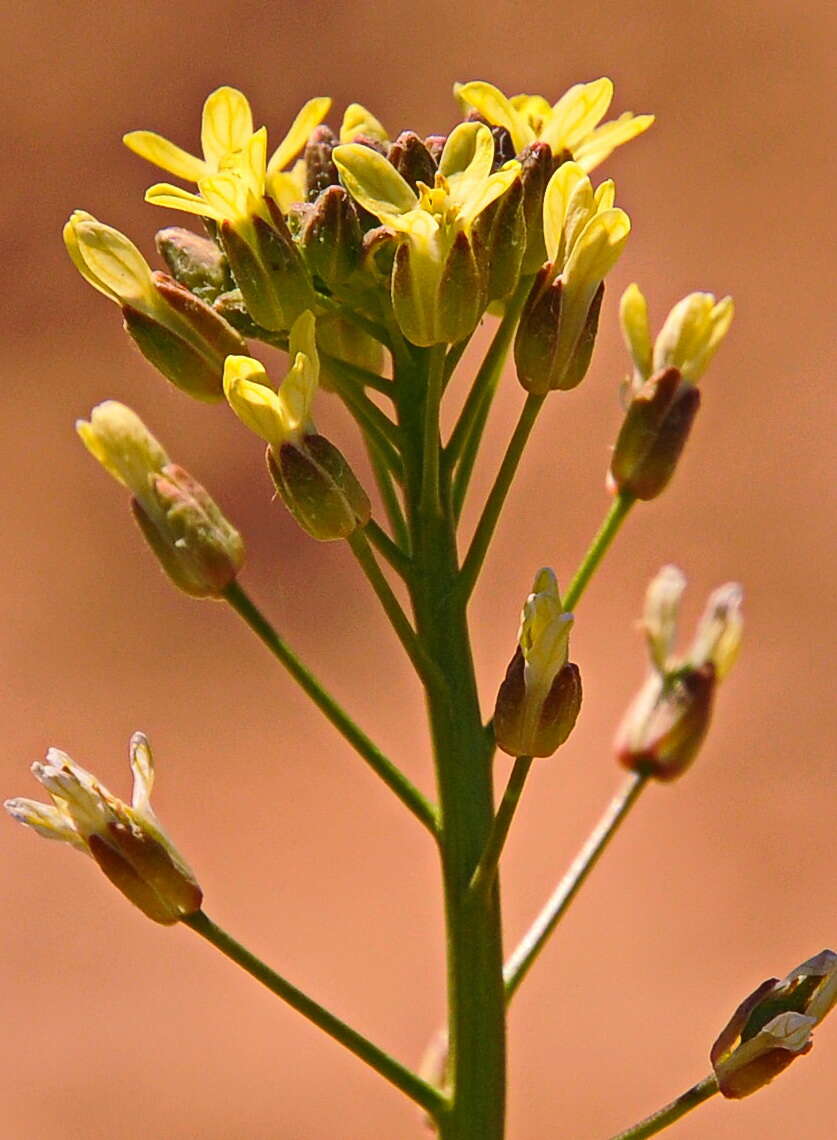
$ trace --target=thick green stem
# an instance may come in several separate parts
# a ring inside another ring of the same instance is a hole
[[[545,397],[531,394],[526,400],[476,529],[462,567],[459,587],[465,599],[469,597],[475,585],[503,506],[527,442]]]
[[[645,1140],[666,1128],[696,1107],[712,1097],[719,1091],[717,1080],[714,1074],[710,1074],[669,1104],[628,1129],[621,1132],[611,1138],[611,1140]]]
[[[521,756],[516,759],[506,788],[494,820],[491,833],[470,884],[470,890],[475,893],[486,890],[495,878],[503,848],[533,760],[532,756]]]
[[[505,965],[504,970],[507,1002],[512,998],[585,881],[646,785],[648,778],[646,774],[635,773],[630,775],[613,799],[544,907]]]
[[[393,541],[374,519],[370,519],[365,526],[365,533],[370,542],[396,572],[406,581],[411,570],[411,563],[409,558],[398,544]]]
[[[615,499],[609,510],[601,527],[591,544],[569,586],[563,601],[565,610],[573,610],[592,576],[619,530],[628,513],[636,500],[632,496],[620,493]]]
[[[413,373],[400,376],[399,413],[406,440],[416,441],[405,454],[408,520],[411,533],[414,571],[410,587],[418,637],[439,670],[439,682],[428,687],[427,697],[440,801],[440,836],[447,933],[449,1070],[452,1105],[439,1122],[441,1140],[502,1140],[504,1133],[505,1077],[505,1008],[502,973],[502,944],[498,884],[476,897],[467,889],[490,834],[493,821],[492,775],[478,701],[464,599],[457,587],[459,573],[449,487],[443,472],[440,503],[426,503],[423,494],[427,385],[426,369],[415,363]]]
[[[188,926],[293,1008],[367,1064],[432,1116],[436,1117],[444,1111],[447,1102],[440,1092],[274,971],[216,924],[202,910],[181,920]]]
[[[296,681],[330,722],[407,807],[435,837],[437,833],[437,810],[355,723],[303,664],[268,621],[237,582],[233,582],[224,593],[225,598]]]

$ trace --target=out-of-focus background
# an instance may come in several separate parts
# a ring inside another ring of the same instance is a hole
[[[613,728],[644,673],[644,649],[635,627],[648,577],[672,559],[689,574],[688,626],[713,586],[734,577],[746,585],[747,636],[740,663],[721,693],[712,734],[695,768],[677,785],[651,788],[532,974],[511,1015],[510,1140],[604,1138],[660,1105],[708,1072],[708,1048],[734,1007],[762,978],[783,973],[835,939],[831,566],[831,302],[826,295],[831,5],[668,0],[642,4],[460,3],[127,3],[64,5],[36,0],[4,15],[2,491],[2,795],[37,795],[27,766],[55,743],[126,794],[128,735],[141,726],[156,748],[159,813],[201,877],[209,913],[279,969],[407,1061],[416,1063],[443,1010],[442,924],[437,872],[429,840],[311,707],[230,611],[180,596],[161,575],[129,518],[125,497],[80,448],[72,422],[108,396],[130,402],[181,461],[212,489],[249,540],[246,586],[343,701],[425,789],[433,786],[418,689],[344,547],[310,542],[271,498],[259,445],[223,407],[203,408],[168,387],[129,345],[115,309],[78,279],[60,245],[60,225],[79,206],[130,233],[150,256],[154,229],[179,220],[141,201],[156,173],[119,144],[124,130],[149,126],[195,150],[202,98],[221,82],[241,86],[276,139],[304,100],[318,93],[369,104],[390,130],[446,131],[457,119],[450,84],[475,77],[556,99],[571,83],[609,73],[617,83],[614,110],[655,111],[658,124],[607,162],[635,230],[611,279],[594,364],[581,389],[549,399],[473,605],[476,652],[487,709],[512,651],[520,605],[538,566],[552,564],[565,584],[607,506],[603,477],[621,415],[616,393],[627,364],[616,326],[616,298],[631,279],[648,291],[655,325],[687,290],[734,294],[737,320],[704,385],[704,406],[681,468],[663,499],[637,509],[579,610],[573,648],[584,675],[585,707],[576,734],[556,758],[538,763],[514,828],[503,873],[509,947],[524,930],[620,779],[609,750]],[[111,889],[92,863],[0,819],[3,943],[2,1140],[409,1140],[424,1127],[408,1102],[183,928],[156,928]],[[677,1138],[833,1138],[837,1021],[820,1030],[814,1053],[743,1104],[715,1100],[676,1127]],[[472,502],[483,497],[523,396],[510,372],[495,410]],[[355,455],[352,429],[324,396],[318,421]]]

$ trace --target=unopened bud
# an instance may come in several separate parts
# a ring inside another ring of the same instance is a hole
[[[431,263],[412,241],[400,244],[396,252],[392,275],[392,297],[396,318],[405,337],[414,344],[424,346],[445,342],[453,343],[465,338],[473,331],[486,306],[485,281],[481,254],[476,237],[461,230],[454,237],[441,266]]]
[[[310,135],[304,151],[306,193],[307,201],[314,202],[321,193],[329,187],[338,184],[338,173],[332,159],[332,152],[338,141],[333,131],[326,124],[320,124]]]
[[[523,310],[515,339],[514,354],[518,378],[526,390],[537,395],[544,395],[551,390],[572,390],[582,381],[589,367],[597,333],[604,288],[603,281],[599,286],[587,310],[583,325],[575,341],[568,344],[562,333],[565,303],[565,287],[562,279],[552,280],[551,267],[545,266],[539,271]]]
[[[837,1002],[837,956],[831,950],[825,950],[798,967],[783,979],[768,979],[743,1001],[712,1047],[710,1057],[720,1091],[727,1098],[740,1099],[751,1094],[770,1082],[797,1058],[809,1052],[813,1046],[812,1032]]]
[[[437,162],[431,155],[423,141],[413,131],[403,131],[390,146],[388,160],[405,180],[413,191],[417,192],[419,183],[429,186],[433,186],[437,169]]]
[[[193,597],[219,597],[235,578],[244,561],[244,546],[239,534],[226,519],[207,491],[182,468],[170,463],[165,451],[133,411],[116,401],[108,401],[94,408],[89,422],[78,421],[76,426],[83,443],[105,469],[132,492],[132,510],[143,534],[167,574],[177,587]]]
[[[630,403],[613,452],[608,483],[609,489],[643,500],[653,499],[665,489],[675,470],[700,404],[700,392],[695,386],[684,380],[677,369],[669,368],[655,374],[639,388]]]
[[[518,646],[499,690],[494,713],[494,733],[498,747],[512,756],[551,756],[570,735],[580,711],[582,692],[580,673],[577,666],[568,660],[568,639],[574,618],[563,610],[554,573],[547,568],[536,575],[533,590],[523,608]]]
[[[514,290],[520,275],[526,244],[526,227],[523,206],[523,183],[518,177],[508,189],[479,215],[474,226],[474,231],[482,246],[487,266],[486,293],[488,302],[504,298]]]
[[[345,190],[339,186],[329,186],[307,211],[300,235],[300,247],[311,274],[319,279],[331,289],[344,283],[360,265],[363,237],[355,205]]]
[[[246,307],[256,324],[271,331],[288,331],[299,315],[314,305],[314,294],[311,279],[281,211],[267,198],[272,219],[271,223],[259,215],[252,216],[246,233],[228,221],[222,221],[220,228],[221,239]]]
[[[216,243],[210,238],[181,227],[168,227],[156,233],[155,242],[158,251],[164,259],[173,278],[197,296],[211,304],[218,296],[234,287],[226,256]]]
[[[523,208],[526,232],[526,249],[521,271],[526,275],[534,274],[546,260],[547,255],[544,239],[543,216],[543,205],[546,188],[555,168],[555,163],[550,146],[541,142],[534,142],[526,147],[519,156],[523,189]]]

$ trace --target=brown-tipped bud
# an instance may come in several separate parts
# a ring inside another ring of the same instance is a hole
[[[506,163],[517,157],[511,133],[505,127],[489,124],[495,145],[493,169],[498,169]]]
[[[398,245],[398,239],[394,232],[386,226],[376,226],[364,233],[362,245],[361,263],[364,270],[382,281],[389,282]]]
[[[158,303],[146,312],[124,304],[122,310],[126,329],[145,357],[168,379],[179,388],[195,398],[210,402],[223,398],[222,378],[225,356],[246,351],[245,342],[238,332],[214,309],[166,274],[156,272],[151,275]]]
[[[514,355],[518,378],[525,390],[537,395],[544,395],[551,390],[570,390],[579,384],[588,370],[596,337],[604,287],[602,282],[595,293],[580,326],[580,333],[574,343],[562,334],[562,324],[567,323],[576,315],[565,311],[566,302],[564,284],[560,277],[552,281],[553,269],[548,263],[539,270],[525,305],[515,338]]]
[[[316,434],[308,434],[299,443],[287,442],[275,449],[269,445],[267,452],[268,468],[275,486],[283,502],[302,528],[312,537],[320,541],[344,539],[368,522],[372,510],[369,499],[341,452],[324,437]]]
[[[320,278],[330,289],[345,282],[360,265],[363,238],[356,208],[348,193],[341,186],[329,186],[309,209],[300,236],[300,246],[306,263],[312,275]]]
[[[167,574],[180,589],[194,597],[219,597],[235,578],[244,562],[244,545],[238,532],[227,520],[205,488],[180,466],[170,463],[149,478],[153,506],[148,510],[136,499],[132,500],[132,512],[143,534]]]
[[[521,163],[521,178],[523,185],[523,206],[526,228],[526,251],[523,261],[522,272],[527,275],[535,273],[547,258],[543,227],[543,205],[546,188],[555,169],[555,161],[549,144],[536,141],[525,148],[518,157]]]
[[[716,669],[710,662],[698,668],[686,666],[678,673],[664,675],[653,671],[629,708],[617,732],[615,748],[619,762],[631,771],[647,773],[660,781],[669,782],[681,776],[693,762],[706,735],[710,723],[716,685]]]
[[[488,302],[507,297],[514,289],[519,278],[526,245],[526,228],[523,207],[523,182],[518,177],[505,192],[480,213],[473,228],[485,252],[487,267],[486,289]]]
[[[221,294],[234,287],[227,259],[217,244],[210,238],[181,227],[167,227],[156,234],[155,240],[156,248],[165,261],[173,278],[201,299],[211,303]]]
[[[616,443],[611,463],[608,484],[610,488],[642,500],[651,500],[663,491],[672,477],[700,404],[700,392],[694,385],[683,379],[678,369],[668,368],[658,372],[643,384],[632,398]]]
[[[310,135],[304,151],[306,194],[308,201],[315,201],[320,194],[329,187],[337,184],[339,180],[338,173],[332,159],[332,152],[338,141],[333,131],[326,124],[320,124]]]
[[[390,146],[388,157],[390,163],[413,189],[417,192],[418,182],[433,187],[438,163],[431,155],[424,142],[413,131],[403,131]]]
[[[424,144],[433,160],[437,165],[441,157],[447,138],[445,135],[432,135],[425,138]]]
[[[582,696],[582,687],[579,669],[574,663],[567,662],[558,670],[544,699],[533,709],[533,695],[527,688],[525,676],[526,664],[522,650],[518,647],[510,663],[498,693],[494,715],[494,730],[496,743],[500,749],[512,756],[549,757],[566,741],[573,729],[580,711]]]
[[[798,967],[783,979],[768,979],[741,1003],[711,1049],[710,1058],[722,1096],[739,1100],[753,1093],[771,1081],[797,1058],[809,1052],[813,1046],[811,1033],[837,1002],[837,956],[831,950],[825,950]]]
[[[221,239],[237,284],[249,312],[256,324],[271,331],[287,331],[301,313],[314,307],[314,292],[310,277],[281,212],[270,199],[265,199],[271,210],[272,224],[257,215],[251,219],[250,236],[248,240],[226,220],[221,225]]]

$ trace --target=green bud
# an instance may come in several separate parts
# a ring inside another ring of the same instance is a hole
[[[505,678],[499,689],[494,712],[494,732],[498,747],[509,755],[547,757],[552,755],[568,738],[574,727],[581,708],[582,692],[580,672],[576,664],[567,662],[558,669],[544,700],[532,709],[533,694],[526,689],[526,661],[519,646],[508,667]]]
[[[285,442],[277,448],[269,446],[267,450],[268,469],[277,491],[285,505],[303,529],[312,537],[321,541],[342,540],[368,522],[371,512],[370,501],[341,452],[324,437],[317,434],[304,435],[300,442]]]
[[[515,338],[514,355],[518,378],[525,389],[533,394],[544,395],[551,390],[570,390],[579,384],[588,370],[596,337],[604,289],[603,281],[596,289],[574,344],[566,346],[561,335],[565,292],[562,278],[553,279],[552,267],[547,263],[538,273],[525,305]]]
[[[700,390],[683,378],[677,368],[667,368],[655,374],[641,386],[631,400],[613,452],[608,482],[612,490],[621,492],[642,500],[651,500],[663,491],[672,477],[700,404]]]
[[[173,278],[197,296],[211,304],[221,294],[234,287],[227,260],[223,252],[211,238],[194,233],[182,227],[169,227],[158,231],[155,238],[156,248],[165,261]]]
[[[347,281],[360,265],[363,238],[356,208],[348,193],[341,186],[329,186],[307,211],[300,235],[300,246],[306,263],[312,275],[321,279],[332,290]]]
[[[251,219],[250,233],[246,239],[229,221],[222,222],[220,228],[221,240],[234,276],[250,315],[257,324],[271,331],[287,331],[302,312],[314,306],[314,291],[308,272],[279,209],[270,200],[266,200],[271,209],[272,225],[257,215]]]
[[[477,239],[460,230],[455,236],[441,266],[435,265],[417,256],[413,242],[403,242],[397,247],[392,274],[392,297],[396,318],[405,337],[414,344],[423,347],[440,343],[456,343],[472,333],[486,307],[485,284],[482,252]]]
[[[159,304],[145,311],[126,304],[121,307],[126,329],[145,357],[174,385],[197,399],[213,402],[223,398],[222,382],[224,361],[227,355],[240,353],[247,348],[239,333],[213,308],[167,275],[156,271],[152,276],[153,285]]]

